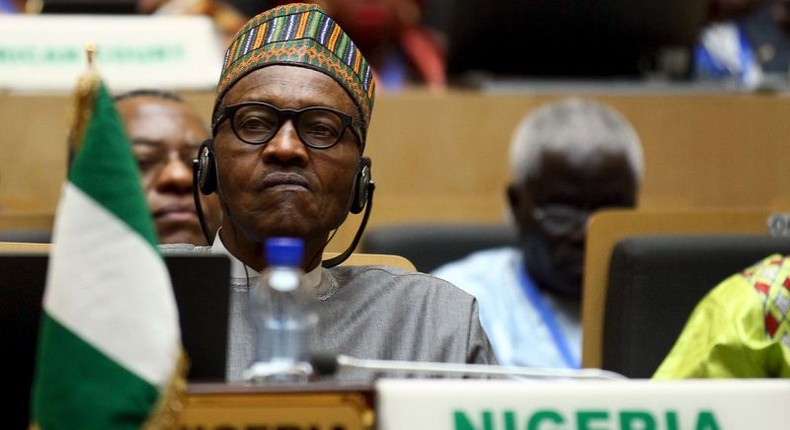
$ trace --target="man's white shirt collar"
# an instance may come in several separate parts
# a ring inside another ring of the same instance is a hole
[[[249,276],[250,279],[260,277],[261,273],[246,265],[227,250],[222,242],[218,229],[210,251],[214,254],[223,254],[229,256],[231,263],[231,278],[240,279],[245,279]],[[319,284],[321,280],[321,265],[319,264],[315,269],[305,274],[304,278],[307,285],[312,288],[316,288]]]

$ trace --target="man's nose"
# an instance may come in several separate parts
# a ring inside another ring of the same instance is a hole
[[[307,147],[300,137],[293,121],[289,119],[284,122],[270,141],[265,144],[261,154],[266,160],[270,161],[274,160],[287,161],[298,159],[303,160],[307,160]]]
[[[182,159],[177,156],[170,156],[167,160],[157,178],[156,182],[156,186],[160,191],[181,192],[190,192],[192,187],[192,170]]]

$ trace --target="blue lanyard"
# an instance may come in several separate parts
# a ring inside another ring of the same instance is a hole
[[[561,331],[552,311],[548,307],[540,295],[539,291],[530,277],[526,273],[524,269],[520,271],[523,290],[531,303],[541,316],[550,333],[552,338],[566,365],[570,368],[578,369],[580,366],[578,359],[574,358],[566,338]]]

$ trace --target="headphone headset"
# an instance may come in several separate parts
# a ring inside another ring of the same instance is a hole
[[[215,158],[213,150],[214,139],[208,138],[201,145],[198,152],[198,158],[192,162],[195,167],[194,176],[194,181],[202,194],[207,195],[214,193],[217,188],[217,172]]]
[[[349,213],[360,214],[367,206],[367,210],[351,246],[343,253],[323,263],[324,267],[331,267],[339,264],[346,259],[355,248],[359,240],[367,222],[372,204],[372,197],[375,186],[371,174],[371,158],[362,156],[359,160],[359,164],[352,189],[352,198],[349,208]],[[204,141],[199,148],[197,158],[193,160],[193,195],[201,226],[209,244],[214,239],[209,237],[198,194],[198,189],[203,195],[208,195],[218,191],[218,171],[213,147],[215,142],[210,138]]]
[[[369,157],[360,157],[359,166],[355,178],[352,191],[353,196],[349,211],[354,214],[358,214],[361,213],[368,203],[373,182],[372,183],[371,170],[371,161]]]

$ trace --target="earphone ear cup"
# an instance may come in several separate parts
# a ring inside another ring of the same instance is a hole
[[[197,160],[198,166],[196,170],[198,188],[202,194],[207,195],[214,193],[216,191],[217,177],[217,172],[215,159],[213,149],[213,139],[207,139],[200,147]]]
[[[367,204],[370,192],[371,180],[371,160],[367,157],[360,157],[360,163],[355,180],[353,191],[353,199],[350,208],[350,212],[354,214],[360,214]]]

